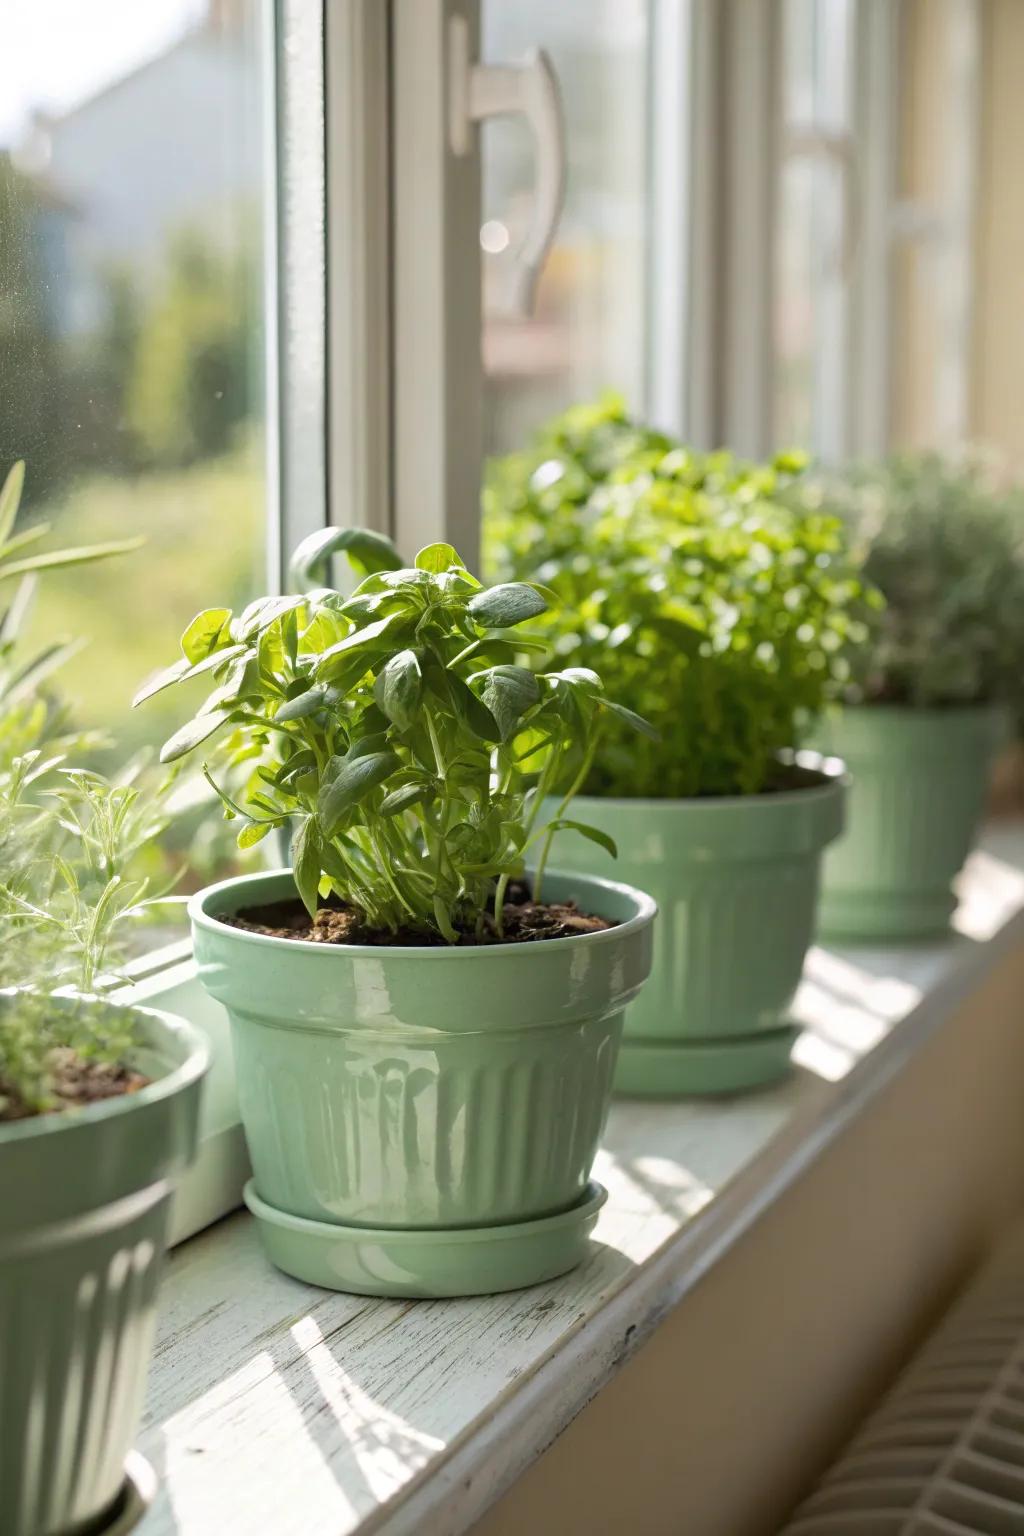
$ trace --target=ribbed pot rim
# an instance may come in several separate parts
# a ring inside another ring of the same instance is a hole
[[[840,714],[888,714],[893,717],[899,714],[910,714],[935,720],[951,720],[960,714],[974,718],[988,714],[1006,714],[1006,705],[991,699],[986,703],[977,702],[945,703],[892,703],[881,700],[867,699],[860,703],[844,703]]]
[[[906,754],[916,757],[939,750],[952,756],[977,758],[979,752],[996,750],[1004,738],[1009,739],[1009,717],[1006,710],[997,705],[953,706],[946,708],[919,708],[908,705],[849,705],[837,716],[823,723],[823,742],[845,753],[855,767],[868,755],[880,761],[892,760],[895,765]]]
[[[158,1034],[168,1035],[185,1046],[187,1054],[173,1069],[134,1093],[120,1095],[74,1109],[38,1115],[10,1122],[0,1122],[0,1145],[67,1133],[83,1126],[142,1111],[147,1107],[177,1094],[202,1077],[209,1067],[211,1056],[210,1046],[199,1030],[179,1016],[153,1008],[115,1003],[108,999],[89,996],[88,1001],[97,1001],[113,1007],[123,1007],[155,1028]],[[51,998],[55,1005],[82,999],[66,995]]]
[[[607,930],[520,945],[434,946],[326,944],[250,932],[224,924],[207,907],[228,891],[238,891],[240,900],[223,908],[227,914],[248,903],[244,892],[292,879],[291,869],[278,869],[231,877],[203,889],[190,898],[188,911],[192,924],[222,941],[276,948],[287,954],[308,953],[335,963],[342,960],[371,959],[379,963],[408,960],[467,964],[471,960],[494,963],[495,956],[507,957],[557,947],[559,954],[570,948],[622,942],[649,925],[657,914],[657,904],[649,895],[631,886],[600,877],[552,868],[545,873],[545,880],[560,880],[591,891],[622,896],[635,908],[633,915]],[[596,896],[596,909],[600,916],[600,898]]]
[[[938,724],[959,719],[978,721],[991,718],[999,721],[1007,712],[1005,704],[992,701],[984,703],[953,703],[946,705],[918,705],[906,703],[876,702],[851,703],[842,706],[839,716],[840,721],[845,717],[916,720]]]
[[[573,806],[580,807],[589,804],[603,804],[624,808],[667,808],[711,814],[722,814],[740,807],[747,808],[758,806],[768,810],[791,806],[805,807],[817,801],[829,801],[844,790],[851,779],[846,764],[840,757],[805,749],[787,755],[786,760],[807,771],[820,776],[821,782],[792,789],[723,796],[657,797],[606,796],[579,794],[572,801]]]

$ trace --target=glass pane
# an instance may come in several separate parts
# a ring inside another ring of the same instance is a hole
[[[901,10],[899,130],[902,139],[896,183],[902,238],[894,243],[893,355],[893,438],[902,446],[927,446],[962,441],[969,430],[969,394],[973,245],[975,234],[975,173],[979,100],[979,12],[972,0],[944,0],[942,5],[907,4]]]
[[[82,726],[99,728],[117,738],[121,757],[144,743],[160,743],[187,714],[190,701],[175,689],[131,713],[130,696],[146,674],[174,659],[183,622],[212,601],[238,605],[264,586],[265,494],[262,358],[263,46],[260,0],[33,0],[6,13],[0,61],[0,475],[19,457],[28,463],[22,519],[46,518],[61,545],[141,534],[146,548],[138,555],[46,577],[37,594],[31,629],[37,642],[58,632],[88,641],[56,680]]]
[[[805,447],[832,459],[843,452],[848,364],[846,324],[847,283],[843,268],[844,216],[844,172],[839,146],[851,127],[853,70],[853,0],[787,0],[783,12],[783,152],[777,224],[774,405],[776,441],[781,444]]]
[[[640,0],[482,0],[482,58],[493,63],[515,62],[534,46],[549,50],[562,87],[566,123],[568,170],[565,210],[541,281],[534,314],[525,319],[509,315],[505,301],[510,265],[531,213],[534,172],[530,134],[522,122],[512,119],[486,124],[483,135],[483,188],[485,444],[489,453],[517,447],[528,432],[552,412],[607,389],[619,391],[636,410],[643,408],[647,155],[648,2]]]

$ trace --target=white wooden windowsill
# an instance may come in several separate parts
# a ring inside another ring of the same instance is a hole
[[[919,949],[812,950],[796,1011],[807,1028],[797,1045],[798,1072],[776,1090],[726,1101],[613,1106],[595,1175],[610,1189],[589,1262],[563,1279],[523,1292],[486,1299],[429,1303],[377,1301],[324,1292],[288,1279],[263,1260],[251,1219],[236,1213],[172,1253],[162,1291],[158,1339],[140,1445],[162,1479],[158,1499],[141,1524],[141,1536],[267,1536],[463,1533],[562,1430],[725,1251],[945,1021],[1009,946],[1024,943],[1024,825],[993,829],[964,874],[957,938]]]

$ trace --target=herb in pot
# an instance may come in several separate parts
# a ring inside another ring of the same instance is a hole
[[[135,539],[41,553],[36,547],[50,530],[43,522],[15,532],[25,467],[19,461],[0,487],[0,583],[17,582],[0,625],[0,989],[6,996],[0,1015],[0,1122],[128,1091],[144,1080],[123,1064],[134,1037],[131,1013],[84,996],[55,1010],[49,998],[57,988],[88,995],[118,955],[118,935],[124,920],[146,908],[149,881],[136,873],[142,851],[167,824],[129,770],[120,784],[71,765],[73,754],[94,743],[93,738],[71,730],[68,709],[49,689],[54,674],[81,642],[57,637],[34,654],[24,655],[23,632],[39,574],[132,551],[142,543]]]
[[[506,895],[529,855],[536,866],[532,900],[539,905],[550,839],[563,826],[608,844],[603,835],[567,817],[572,797],[590,773],[608,719],[642,733],[651,730],[634,712],[606,696],[598,674],[588,666],[540,674],[518,664],[519,653],[543,648],[519,636],[518,627],[547,610],[548,596],[530,580],[482,587],[447,543],[428,546],[407,569],[387,541],[358,530],[333,531],[299,554],[300,564],[342,549],[364,578],[350,597],[323,586],[300,596],[261,598],[237,615],[221,607],[195,617],[182,638],[182,659],[143,688],[136,702],[183,680],[208,673],[215,688],[197,715],[164,746],[165,762],[191,753],[219,732],[229,732],[227,760],[253,764],[248,785],[239,797],[229,796],[207,768],[228,815],[240,820],[239,847],[251,847],[278,828],[289,826],[296,888],[311,920],[332,900],[356,915],[350,937],[371,943],[374,935],[452,943],[506,938]],[[552,791],[561,796],[554,823],[538,828],[540,802]]]
[[[804,505],[842,515],[863,552],[865,576],[882,592],[886,603],[874,622],[870,647],[849,691],[853,701],[927,708],[1022,700],[1021,674],[1024,651],[1024,489],[1001,485],[993,465],[975,457],[957,461],[932,453],[896,456],[876,464],[861,464],[808,485],[801,494]]]
[[[135,872],[145,849],[167,824],[148,795],[133,783],[112,784],[96,774],[62,766],[62,759],[36,749],[16,759],[0,776],[0,985],[11,999],[0,1013],[0,1121],[67,1107],[141,1087],[145,1079],[124,1064],[134,1038],[132,1012],[91,997],[99,978],[117,964],[122,925],[145,912],[149,901],[149,878]],[[79,994],[77,1005],[54,1010],[49,998],[58,987]]]
[[[800,491],[805,504],[840,512],[863,551],[866,572],[885,596],[863,661],[846,691],[848,707],[826,726],[828,745],[847,762],[853,777],[849,831],[826,858],[821,907],[821,931],[837,940],[916,940],[945,936],[958,899],[953,883],[975,840],[984,811],[992,760],[1005,733],[1007,705],[1021,711],[1024,644],[1024,491],[1000,485],[993,465],[971,456],[959,462],[932,453],[903,455],[824,477]]]
[[[843,522],[826,511],[789,498],[803,459],[784,455],[768,465],[746,465],[725,452],[699,454],[633,424],[615,399],[570,411],[541,432],[530,450],[492,463],[485,492],[485,544],[490,571],[503,581],[534,572],[561,600],[529,627],[566,666],[589,667],[598,659],[610,693],[632,704],[656,729],[639,743],[615,723],[602,742],[583,783],[584,792],[602,796],[668,798],[753,794],[779,786],[779,754],[796,746],[805,729],[852,679],[851,654],[866,640],[872,604],[848,550]]]

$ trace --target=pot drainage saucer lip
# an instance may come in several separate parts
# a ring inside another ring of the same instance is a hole
[[[100,1524],[87,1526],[93,1536],[125,1536],[136,1528],[149,1509],[157,1492],[158,1482],[156,1474],[149,1462],[135,1449],[127,1455],[124,1466],[125,1480],[113,1508]]]
[[[579,1201],[567,1210],[527,1221],[472,1228],[371,1228],[337,1224],[294,1216],[263,1201],[250,1178],[244,1189],[245,1203],[257,1221],[266,1254],[275,1265],[293,1277],[329,1289],[364,1295],[421,1299],[491,1294],[523,1288],[564,1274],[586,1258],[589,1238],[608,1195],[604,1187],[592,1180]]]
[[[614,1084],[616,1095],[654,1098],[674,1098],[692,1095],[728,1094],[769,1086],[784,1079],[791,1069],[790,1055],[801,1028],[794,1023],[743,1035],[723,1035],[715,1039],[692,1037],[673,1040],[623,1039]]]

